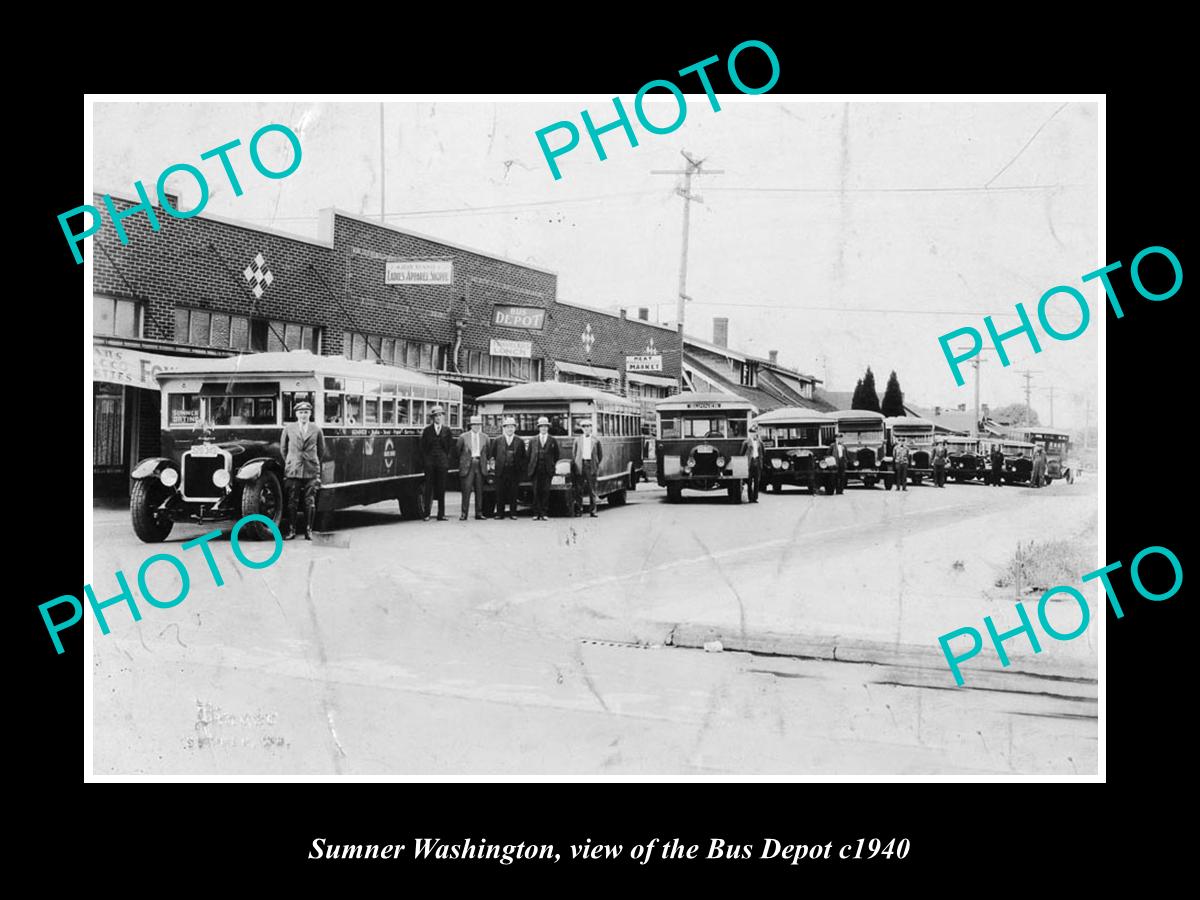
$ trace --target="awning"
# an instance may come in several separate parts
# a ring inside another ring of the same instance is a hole
[[[626,377],[629,382],[635,382],[650,385],[665,387],[675,387],[678,383],[676,379],[639,372],[627,372]]]
[[[619,380],[619,372],[614,369],[572,363],[556,360],[555,365],[559,371],[575,374],[601,381],[608,380]]]

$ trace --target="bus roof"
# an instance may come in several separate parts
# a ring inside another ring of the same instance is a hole
[[[910,426],[922,428],[928,427],[933,429],[934,423],[924,418],[912,416],[895,416],[886,418],[887,424],[892,427],[898,426]]]
[[[655,405],[657,411],[686,411],[698,409],[723,409],[738,410],[747,409],[756,413],[758,409],[754,404],[740,396],[718,392],[685,392],[658,401]]]
[[[1029,435],[1031,434],[1044,435],[1048,437],[1060,437],[1065,439],[1069,439],[1070,433],[1064,430],[1046,427],[1036,426],[1021,426],[1010,429],[1011,433],[1015,435]]]
[[[361,378],[365,380],[398,382],[404,384],[438,387],[449,392],[448,396],[461,399],[462,388],[446,382],[441,382],[416,370],[362,361],[351,360],[338,356],[316,355],[307,350],[255,353],[223,358],[181,358],[165,371],[158,373],[157,378],[161,381],[181,376],[251,376],[260,379],[263,375]]]
[[[1009,439],[1004,439],[1000,442],[1005,446],[1009,446],[1020,447],[1026,449],[1033,449],[1035,445],[1032,443],[1024,441]]]
[[[885,418],[882,414],[869,410],[851,409],[849,410],[839,410],[830,414],[839,422],[849,421],[855,419],[867,419],[876,421],[881,426],[885,422]]]
[[[836,419],[832,416],[810,408],[794,407],[786,407],[769,411],[758,416],[755,424],[763,425],[786,424],[836,424]]]
[[[573,402],[584,401],[618,406],[631,410],[641,410],[636,403],[626,398],[581,385],[561,382],[529,382],[505,388],[479,397],[478,403],[499,403],[512,402],[529,403],[541,401],[560,402]]]

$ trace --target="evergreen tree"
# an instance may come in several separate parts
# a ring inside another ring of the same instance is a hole
[[[857,392],[857,399],[852,408],[881,412],[879,398],[875,386],[874,375],[869,365],[860,383],[860,388]]]
[[[860,404],[862,396],[862,391],[863,383],[861,378],[857,380],[852,397],[850,409],[857,409],[862,408]]]
[[[903,393],[898,382],[897,373],[893,370],[889,377],[882,402],[881,411],[885,416],[904,416]]]

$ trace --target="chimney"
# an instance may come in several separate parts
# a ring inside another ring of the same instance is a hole
[[[935,418],[941,416],[942,412],[942,408],[939,406],[934,406],[934,414]]]
[[[623,307],[620,310],[620,318],[624,321],[627,317],[627,309]]]
[[[637,314],[638,319],[642,321],[649,321],[649,308],[645,307],[639,307]]]
[[[956,409],[960,412],[965,412],[966,410],[966,404],[964,403],[959,403]]]
[[[713,322],[713,344],[723,348],[728,346],[728,327],[729,321],[727,317],[714,317]]]
[[[981,406],[981,416],[985,418],[990,418],[990,413],[988,404],[984,403]]]
[[[778,350],[769,350],[769,361],[771,365],[778,365]]]

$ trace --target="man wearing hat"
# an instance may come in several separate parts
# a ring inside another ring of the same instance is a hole
[[[934,480],[935,486],[941,488],[945,486],[946,472],[946,468],[948,461],[948,451],[945,439],[939,439],[932,455],[932,463]]]
[[[907,474],[910,454],[906,438],[901,437],[894,448],[893,453],[893,459],[896,475],[896,485],[899,491],[907,491],[908,474]]]
[[[446,478],[448,474],[449,463],[454,447],[454,440],[449,428],[443,424],[444,410],[439,404],[430,411],[432,422],[423,430],[419,445],[423,469],[425,474],[424,491],[424,520],[429,521],[432,510],[432,502],[435,497],[438,505],[437,521],[447,521],[444,512]]]
[[[460,435],[457,442],[456,451],[461,488],[461,509],[460,520],[467,521],[472,493],[475,498],[475,519],[480,520],[486,518],[482,513],[483,485],[483,473],[490,458],[490,440],[482,432],[482,418],[478,415],[472,415],[469,421],[470,429]]]
[[[762,480],[764,449],[758,434],[757,424],[750,424],[749,429],[749,436],[742,442],[740,453],[748,458],[749,466],[748,496],[751,503],[757,503],[760,485]]]
[[[516,421],[511,417],[506,417],[503,421],[503,433],[493,440],[490,457],[495,460],[495,467],[497,494],[496,501],[496,519],[504,519],[506,507],[509,520],[516,520],[519,481],[525,472],[526,464],[526,453],[525,442],[515,435]]]
[[[836,464],[835,477],[835,494],[843,494],[847,481],[846,469],[848,453],[843,442],[843,433],[837,432],[835,436],[835,442],[831,450],[831,455]]]
[[[575,439],[574,453],[575,486],[578,497],[582,501],[584,489],[588,491],[590,516],[597,517],[597,475],[603,455],[600,439],[593,436],[593,423],[591,419],[586,419],[581,422],[583,434]]]
[[[541,416],[537,421],[538,433],[531,441],[528,450],[526,475],[532,480],[534,521],[547,521],[547,515],[551,481],[559,458],[559,448],[556,439],[549,435],[550,420],[545,416]]]
[[[312,404],[302,399],[294,407],[296,421],[285,423],[280,439],[280,453],[284,460],[287,501],[287,506],[284,539],[289,540],[296,536],[295,521],[301,495],[306,509],[305,540],[311,541],[316,508],[316,500],[320,485],[321,463],[326,455],[324,438],[321,428],[311,422]]]

